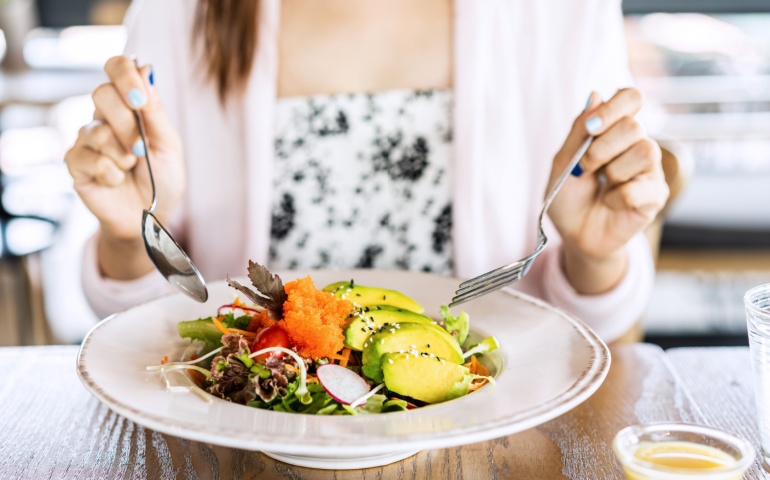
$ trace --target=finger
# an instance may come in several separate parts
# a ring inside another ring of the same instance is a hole
[[[107,124],[100,120],[94,120],[82,128],[79,135],[81,145],[102,155],[111,158],[121,170],[127,171],[131,169],[136,165],[137,157],[132,154],[127,152],[117,139],[111,127]]]
[[[118,141],[127,152],[132,151],[138,156],[143,156],[141,144],[139,140],[139,133],[134,112],[127,107],[121,98],[117,89],[112,83],[103,84],[96,88],[92,95],[95,107],[95,112],[94,117],[98,119],[103,119],[109,125]]]
[[[574,121],[570,131],[564,143],[556,156],[553,168],[553,172],[561,172],[565,168],[567,164],[578,151],[581,146],[588,136],[585,130],[584,124],[588,114],[601,104],[601,98],[596,92],[591,92],[589,96],[585,107],[583,111]],[[583,170],[580,162],[573,171],[573,175],[579,176]]]
[[[659,177],[663,176],[661,161],[661,152],[657,143],[649,138],[644,138],[635,143],[627,150],[610,162],[603,168],[602,172],[610,185],[620,184],[628,181],[637,176],[649,173],[654,173]]]
[[[596,137],[591,145],[581,160],[581,164],[585,172],[593,172],[610,163],[617,157],[641,140],[645,138],[646,133],[639,123],[632,117],[623,117],[600,136]]]
[[[125,179],[125,173],[117,166],[113,160],[94,151],[86,148],[78,147],[73,147],[65,156],[65,161],[72,177],[76,188],[83,185],[94,183],[105,186],[116,186],[122,183]]]
[[[143,77],[133,60],[124,56],[117,56],[109,59],[106,63],[104,69],[109,78],[111,83],[116,87],[121,99],[128,108],[136,110],[140,109],[146,106],[148,99],[148,91],[146,77]]]
[[[611,189],[605,194],[604,201],[607,206],[614,210],[635,210],[651,218],[655,216],[664,206],[669,194],[669,190],[668,186],[663,178],[654,175],[638,176],[630,181],[616,186]]]
[[[594,109],[585,121],[585,130],[588,134],[596,136],[602,134],[622,118],[633,116],[641,109],[643,102],[643,98],[641,92],[635,88],[627,88],[620,90],[609,100]]]

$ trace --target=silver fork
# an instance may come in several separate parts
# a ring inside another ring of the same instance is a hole
[[[548,194],[539,216],[536,248],[531,254],[517,261],[493,270],[461,283],[449,306],[452,307],[499,289],[522,278],[527,273],[537,257],[544,249],[548,241],[543,228],[544,217],[553,200],[567,178],[589,147],[594,137],[589,137],[584,142],[570,161],[568,165]]]

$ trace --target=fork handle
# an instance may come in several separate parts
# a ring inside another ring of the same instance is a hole
[[[589,136],[583,143],[570,161],[566,168],[548,194],[540,214],[540,221],[542,222],[544,216],[561,187],[590,146],[595,137]]]

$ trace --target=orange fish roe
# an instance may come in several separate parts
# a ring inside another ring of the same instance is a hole
[[[348,316],[352,309],[352,302],[336,298],[332,293],[323,291],[316,288],[310,276],[289,282],[284,285],[288,298],[284,305],[284,318],[279,324],[287,333],[291,342],[301,356],[316,359],[325,358],[335,354],[343,348],[344,337],[343,330]]]
[[[263,311],[259,313],[255,313],[250,321],[249,325],[247,326],[246,330],[250,332],[257,332],[262,329],[272,325],[276,325],[276,321],[270,319],[267,310],[263,310]]]

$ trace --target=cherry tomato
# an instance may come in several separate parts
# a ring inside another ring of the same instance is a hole
[[[270,326],[260,330],[254,341],[252,348],[252,352],[271,347],[277,347],[290,348],[289,338],[286,332],[279,326]],[[271,355],[277,358],[282,358],[285,352],[276,351],[263,354],[256,357],[258,359],[266,359]]]

